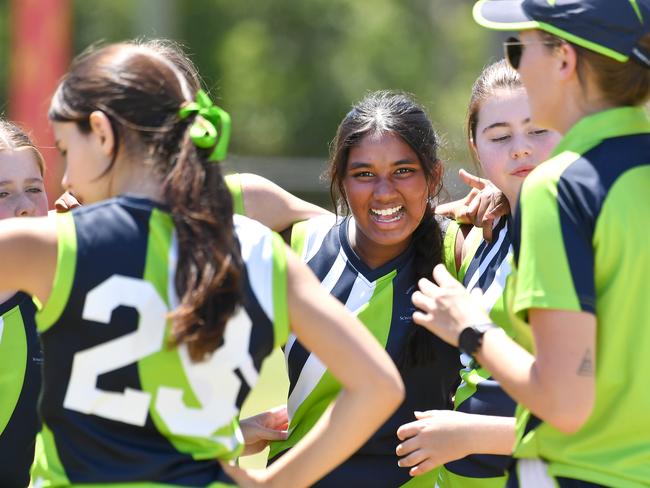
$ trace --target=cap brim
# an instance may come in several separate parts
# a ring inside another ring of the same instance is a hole
[[[523,0],[480,0],[473,6],[473,16],[475,21],[480,25],[487,28],[497,30],[522,30],[535,29],[540,27],[539,23],[528,16],[522,8]]]

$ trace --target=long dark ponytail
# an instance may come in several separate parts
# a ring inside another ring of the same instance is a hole
[[[192,63],[173,43],[166,41],[148,41],[113,44],[86,52],[77,58],[57,88],[50,107],[49,116],[52,121],[75,122],[82,133],[90,132],[89,117],[93,111],[102,111],[110,120],[116,142],[111,164],[100,178],[110,172],[120,151],[127,153],[134,164],[152,164],[155,172],[161,179],[164,198],[174,221],[179,251],[175,280],[180,305],[172,312],[174,344],[187,344],[192,360],[200,360],[221,345],[225,325],[241,301],[240,285],[242,266],[235,241],[232,216],[233,210],[231,197],[222,176],[220,166],[208,160],[210,149],[198,149],[189,137],[189,129],[194,120],[193,115],[183,120],[178,115],[181,106],[193,100],[200,87],[197,72]]]
[[[352,108],[340,124],[331,146],[327,175],[330,182],[330,195],[336,209],[348,214],[349,210],[343,185],[343,181],[346,174],[350,148],[356,145],[368,134],[390,132],[397,135],[412,148],[417,155],[428,183],[436,189],[429,194],[429,200],[435,199],[441,189],[442,164],[437,157],[438,139],[427,113],[410,95],[401,92],[389,91],[378,91],[369,94]],[[424,214],[412,237],[415,250],[414,262],[417,279],[423,277],[431,279],[433,267],[442,261],[443,243],[442,234],[431,205],[427,204]],[[435,359],[435,339],[427,330],[412,323],[407,341],[398,361],[398,365],[403,368],[427,363]]]

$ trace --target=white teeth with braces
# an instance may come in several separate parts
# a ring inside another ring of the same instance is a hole
[[[400,206],[397,206],[399,207],[395,207],[386,209],[370,209],[371,211],[372,212],[378,215],[385,216],[389,216],[394,214],[401,210],[404,207]]]

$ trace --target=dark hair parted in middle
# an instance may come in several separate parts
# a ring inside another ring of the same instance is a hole
[[[234,236],[232,199],[223,179],[219,165],[208,160],[210,149],[198,149],[190,138],[189,130],[194,120],[193,116],[181,120],[178,113],[182,105],[193,100],[199,87],[199,81],[192,63],[173,43],[162,41],[116,43],[82,54],[74,62],[54,94],[49,111],[50,120],[61,122],[75,122],[82,133],[90,132],[89,117],[93,111],[102,111],[110,121],[116,142],[111,164],[100,178],[110,172],[120,151],[136,157],[129,164],[150,164],[161,178],[163,194],[174,221],[179,250],[175,281],[180,304],[173,314],[173,338],[176,344],[186,343],[192,360],[200,360],[221,345],[225,325],[241,301],[240,287],[242,266]]]
[[[442,164],[437,156],[439,142],[431,121],[424,108],[416,102],[412,96],[403,92],[387,91],[376,91],[368,94],[364,99],[357,103],[341,122],[330,148],[330,158],[327,172],[330,182],[330,193],[335,209],[349,213],[349,206],[346,197],[343,184],[347,171],[349,153],[351,148],[359,144],[364,137],[392,133],[400,137],[417,155],[429,187],[436,189],[427,197],[432,198],[438,195],[442,187]],[[421,276],[431,280],[433,267],[442,262],[443,242],[442,233],[431,206],[428,202],[419,225],[412,235],[412,239],[415,250],[415,268],[418,280]],[[412,324],[407,343],[399,361],[401,367],[423,364],[435,360],[433,336],[423,328]]]

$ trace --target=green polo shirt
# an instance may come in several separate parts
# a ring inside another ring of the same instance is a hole
[[[517,457],[540,458],[548,462],[550,474],[608,485],[632,487],[647,486],[650,476],[650,391],[646,372],[650,371],[650,280],[645,276],[650,270],[650,121],[643,108],[623,107],[601,112],[583,119],[570,130],[556,148],[550,160],[539,166],[524,182],[515,228],[514,246],[517,272],[510,304],[522,336],[530,338],[530,330],[526,323],[528,309],[535,308],[590,312],[597,317],[596,396],[593,412],[583,427],[575,435],[564,434],[536,418],[520,405],[517,417],[519,438],[515,453]]]

